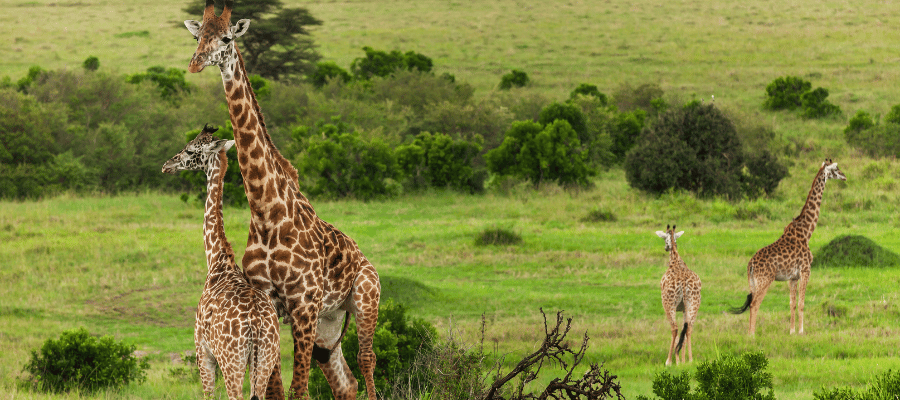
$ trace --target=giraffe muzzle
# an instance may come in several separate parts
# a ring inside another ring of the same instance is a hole
[[[206,58],[203,54],[199,54],[195,53],[190,62],[188,70],[192,73],[197,73],[201,71],[205,68],[206,64]]]

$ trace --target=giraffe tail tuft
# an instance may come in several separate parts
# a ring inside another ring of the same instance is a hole
[[[677,354],[681,351],[684,341],[685,341],[686,333],[688,327],[688,323],[686,321],[683,326],[683,328],[681,332],[680,337],[675,350],[675,354]]]
[[[252,397],[251,395],[251,400],[259,400],[259,397],[255,395],[253,395]]]
[[[746,311],[750,306],[752,302],[753,294],[751,293],[749,294],[748,294],[745,302],[743,306],[739,307],[734,307],[729,310],[730,313],[735,314],[740,314]]]
[[[315,344],[313,346],[312,358],[321,364],[325,364],[329,361],[332,351],[330,349],[318,346],[319,345]]]

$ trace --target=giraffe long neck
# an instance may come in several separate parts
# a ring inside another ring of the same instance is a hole
[[[670,253],[669,268],[676,267],[680,267],[681,265],[681,258],[673,241],[671,252],[670,250]]]
[[[791,235],[808,243],[814,230],[815,230],[820,213],[821,204],[825,186],[826,178],[822,168],[814,179],[806,201],[799,214],[785,230],[785,235]]]
[[[233,260],[233,251],[225,236],[223,214],[222,209],[224,176],[227,169],[227,159],[224,151],[220,151],[215,157],[210,160],[206,169],[207,179],[207,190],[208,194],[205,206],[204,229],[204,238],[208,270],[208,280],[224,272],[233,263],[225,263],[219,262],[220,255],[224,252],[229,254]]]
[[[242,56],[235,45],[229,61],[220,65],[220,69],[234,133],[239,162],[252,217],[258,223],[270,220],[270,212],[275,204],[282,204],[286,199],[286,190],[290,192],[312,211],[311,205],[299,190],[297,170],[278,151],[267,132],[266,126],[254,92],[248,79]]]

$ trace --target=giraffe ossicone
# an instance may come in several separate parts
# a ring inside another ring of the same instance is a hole
[[[185,170],[203,170],[207,177],[207,193],[203,230],[208,272],[195,317],[195,347],[203,390],[206,397],[211,397],[215,389],[216,364],[221,369],[229,399],[243,399],[242,391],[245,369],[249,364],[251,399],[257,399],[265,394],[272,371],[280,360],[278,315],[270,298],[263,292],[252,287],[236,264],[235,255],[225,235],[222,207],[223,182],[227,167],[226,151],[234,145],[233,140],[220,140],[212,135],[216,130],[207,125],[196,138],[189,142],[186,147],[163,165],[162,172],[172,174]]]
[[[215,16],[213,0],[207,0],[202,22],[186,21],[185,25],[199,43],[189,65],[190,72],[198,72],[208,65],[219,66],[235,138],[235,144],[251,215],[247,247],[242,260],[244,271],[251,284],[271,296],[285,322],[290,324],[294,345],[294,365],[290,391],[294,396],[307,397],[310,364],[314,353],[336,399],[356,399],[358,383],[342,354],[341,341],[347,319],[352,313],[356,320],[359,343],[358,361],[369,400],[375,400],[374,372],[376,357],[372,348],[380,297],[380,284],[377,272],[352,239],[317,216],[312,206],[299,189],[297,171],[278,151],[266,130],[265,122],[234,39],[248,31],[249,20],[241,20],[230,26],[232,1],[226,0],[221,16]],[[279,369],[273,372],[266,395],[266,399],[281,399],[284,394]]]

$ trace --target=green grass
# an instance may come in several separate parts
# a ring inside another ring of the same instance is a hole
[[[719,354],[761,349],[770,359],[778,398],[808,398],[821,384],[862,385],[877,371],[899,367],[900,330],[895,323],[900,314],[899,278],[888,269],[832,268],[814,271],[807,291],[805,336],[788,336],[789,317],[787,284],[776,283],[765,300],[755,340],[746,337],[747,316],[725,314],[727,307],[741,304],[747,292],[746,263],[757,249],[772,242],[801,207],[819,160],[810,157],[799,161],[773,198],[733,204],[716,200],[704,202],[684,193],[651,198],[627,188],[622,170],[604,172],[593,189],[570,193],[550,185],[536,191],[520,189],[508,195],[471,196],[439,191],[408,195],[390,202],[313,201],[318,214],[352,236],[381,273],[384,294],[408,306],[411,314],[426,318],[445,333],[452,328],[472,344],[479,340],[481,314],[486,317],[485,346],[514,357],[529,351],[544,337],[539,307],[551,314],[560,309],[575,319],[570,339],[575,343],[584,332],[591,338],[587,362],[602,362],[621,379],[627,396],[649,393],[653,374],[663,370],[669,332],[659,301],[659,282],[668,256],[654,232],[670,222],[687,231],[678,244],[683,259],[703,280],[703,301],[694,334],[694,361],[708,360]],[[190,398],[199,394],[199,384],[169,379],[170,355],[192,349],[193,314],[205,276],[201,234],[202,208],[181,202],[176,195],[145,194],[110,197],[60,197],[34,202],[3,202],[0,211],[0,300],[0,377],[0,389],[11,392],[30,351],[65,329],[85,325],[92,333],[112,335],[150,353],[153,367],[148,383],[109,396],[114,398],[149,397]],[[840,167],[849,176],[846,185],[828,183],[819,225],[810,242],[814,252],[837,236],[865,230],[867,236],[890,251],[900,250],[893,210],[898,194],[881,194],[874,183],[855,180],[864,161],[848,156]],[[226,231],[240,258],[249,220],[247,209],[226,209]],[[498,226],[519,233],[523,242],[516,246],[478,246],[474,240],[486,229]],[[584,216],[597,207],[616,213],[616,222],[583,222]],[[283,360],[290,371],[289,332],[283,330]],[[739,209],[766,210],[753,219],[739,218]],[[854,209],[850,205],[887,195],[889,200]],[[900,163],[883,160],[882,173],[893,173]]]

